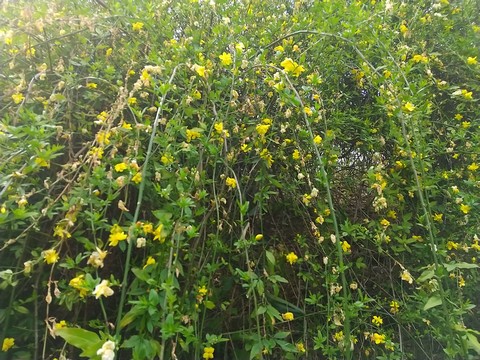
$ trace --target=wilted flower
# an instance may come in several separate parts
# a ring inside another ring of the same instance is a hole
[[[97,300],[100,296],[108,297],[114,294],[114,291],[108,286],[109,284],[108,280],[102,280],[100,284],[96,285],[95,290],[94,288],[93,294]]]
[[[104,264],[103,261],[107,255],[107,251],[103,251],[97,247],[96,250],[98,251],[94,251],[90,256],[87,262],[87,264],[91,265],[96,268],[103,268]]]

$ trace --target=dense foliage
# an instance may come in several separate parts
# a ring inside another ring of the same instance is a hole
[[[479,282],[480,131],[479,1],[456,1],[225,0],[15,1],[1,2],[0,147],[0,359],[60,359],[85,357],[92,359],[359,359],[472,359],[480,357]]]

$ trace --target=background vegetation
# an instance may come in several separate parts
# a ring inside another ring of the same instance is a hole
[[[1,2],[0,145],[0,359],[64,359],[68,358],[117,359],[474,359],[480,357],[478,294],[480,131],[479,1],[346,1],[214,0],[20,1]]]

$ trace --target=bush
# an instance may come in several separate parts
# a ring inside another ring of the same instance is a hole
[[[410,2],[277,1],[178,0],[174,1],[20,1],[2,3],[2,51],[0,147],[0,229],[1,233],[0,308],[2,359],[88,358],[93,359],[280,359],[473,359],[480,354],[478,311],[479,182],[480,66],[477,61],[480,26],[478,5],[473,2],[424,1]]]

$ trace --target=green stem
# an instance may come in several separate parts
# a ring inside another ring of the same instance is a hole
[[[344,347],[346,359],[352,359],[350,333],[349,307],[348,300],[348,286],[345,274],[345,265],[343,257],[343,250],[341,245],[341,241],[340,233],[335,210],[327,171],[326,171],[322,155],[320,153],[318,146],[313,142],[314,135],[306,114],[304,110],[304,104],[298,92],[286,74],[284,75],[291,88],[294,92],[297,99],[300,103],[305,124],[310,136],[310,139],[314,147],[314,151],[319,165],[327,197],[327,200],[331,214],[336,240],[336,250],[338,259],[339,271],[341,277],[343,298],[342,299],[342,306],[345,313],[344,329],[345,339],[344,341],[345,347]],[[281,72],[281,69],[275,68]]]
[[[133,235],[134,227],[139,217],[145,186],[145,180],[147,172],[148,163],[152,154],[153,145],[163,106],[168,90],[167,90],[161,99],[152,128],[152,132],[149,141],[145,161],[142,168],[142,180],[140,185],[138,197],[135,211],[131,226],[130,227],[128,235],[128,242],[127,253],[125,261],[125,267],[123,277],[121,295],[117,314],[115,338],[118,338],[120,334],[120,324],[122,317],[124,304],[125,306],[126,295],[128,284],[128,276],[130,269],[130,264],[133,245]],[[174,78],[177,70],[179,66],[184,64],[179,64],[174,69],[168,83],[170,85]]]

